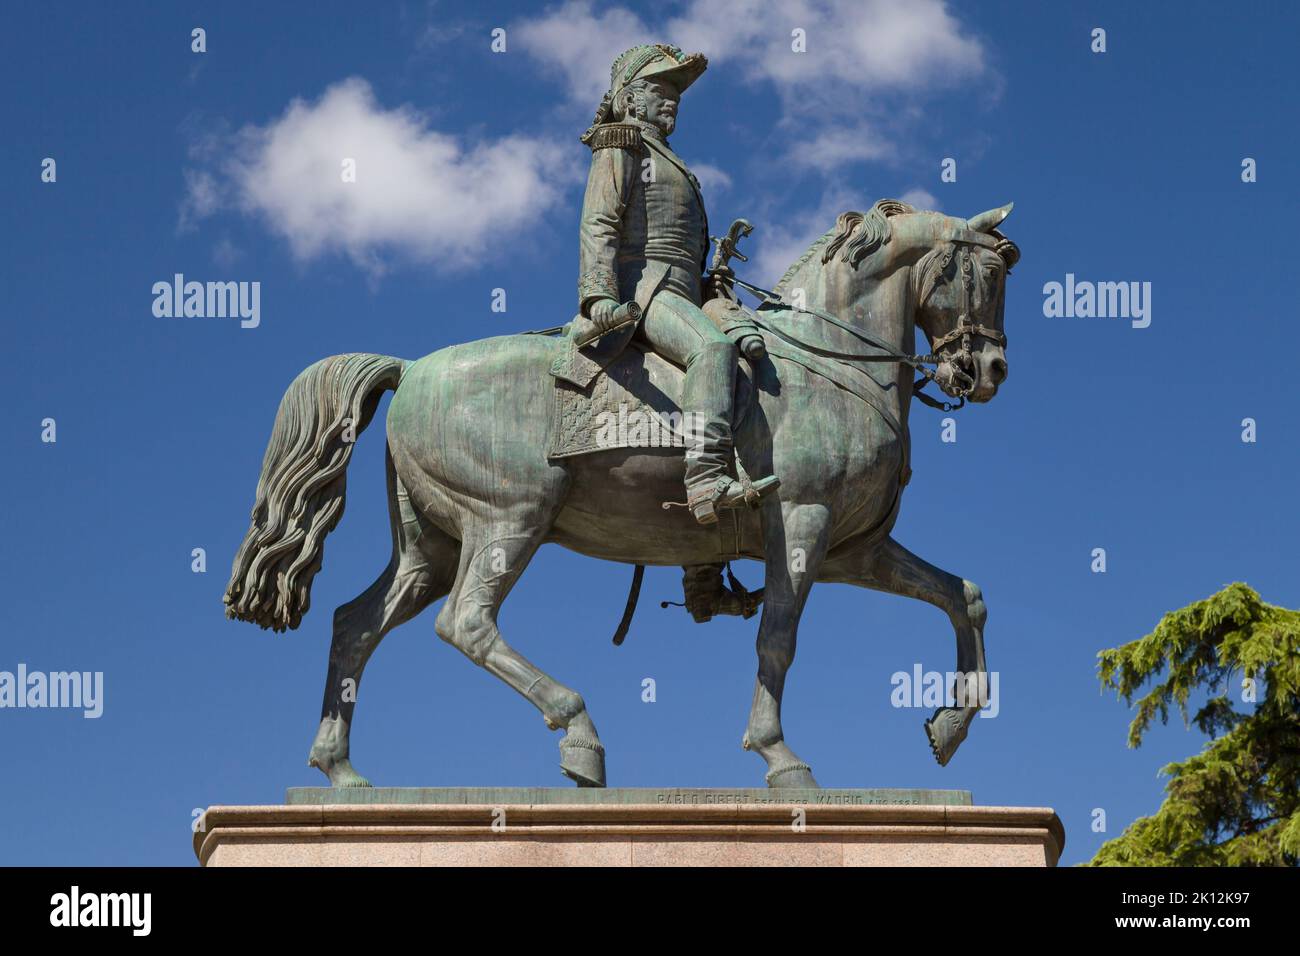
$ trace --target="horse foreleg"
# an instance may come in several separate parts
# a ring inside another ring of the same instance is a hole
[[[955,690],[955,707],[940,707],[924,725],[933,752],[940,765],[946,765],[966,736],[971,722],[988,699],[988,677],[983,637],[987,613],[980,588],[975,584],[937,568],[915,555],[891,538],[886,538],[882,543],[828,559],[823,566],[820,579],[829,582],[854,584],[888,593],[919,599],[940,608],[949,616],[955,630],[957,647],[957,684]]]
[[[773,788],[817,788],[810,766],[798,758],[785,742],[781,722],[781,703],[786,675],[794,659],[798,623],[808,595],[826,551],[828,510],[822,505],[783,505],[773,502],[765,506],[763,525],[766,566],[765,598],[757,642],[759,665],[752,706],[743,746],[760,754],[768,765],[766,783]]]

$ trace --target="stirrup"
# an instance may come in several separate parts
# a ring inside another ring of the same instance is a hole
[[[714,483],[703,485],[689,493],[687,503],[697,521],[703,525],[717,523],[719,509],[743,507],[757,508],[763,496],[779,487],[781,481],[775,476],[769,476],[753,481],[744,476],[739,480],[721,475]]]

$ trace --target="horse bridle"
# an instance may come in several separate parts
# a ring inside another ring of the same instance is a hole
[[[922,376],[913,383],[913,395],[928,406],[947,412],[962,408],[974,387],[974,368],[973,339],[982,338],[1006,349],[1007,337],[1002,331],[975,323],[970,317],[974,285],[974,269],[970,249],[957,248],[961,285],[961,309],[956,327],[931,342],[931,353],[915,355],[906,354],[820,310],[799,306],[787,301],[778,293],[758,287],[734,275],[730,279],[770,305],[817,316],[883,353],[879,354],[848,353],[825,349],[803,342],[768,323],[761,323],[763,328],[791,344],[820,356],[843,361],[892,362],[908,365]],[[947,240],[956,247],[977,245],[999,251],[996,237],[972,233]],[[933,380],[945,393],[959,400],[957,404],[932,398],[922,390]],[[959,342],[959,350],[945,352],[945,347]],[[950,259],[945,258],[939,267],[945,270]]]
[[[961,297],[959,317],[954,329],[931,341],[932,354],[940,359],[940,367],[914,384],[914,394],[926,404],[947,411],[964,406],[966,398],[974,388],[974,357],[972,347],[973,339],[980,338],[990,342],[1005,350],[1009,341],[1003,331],[976,323],[971,318],[971,302],[974,290],[974,271],[973,258],[969,249],[963,246],[957,248],[954,240],[955,250],[958,256]],[[961,401],[957,406],[932,399],[920,391],[929,380],[933,380],[944,392]],[[955,342],[961,347],[954,351],[944,351]],[[950,258],[946,257],[939,267],[946,270]],[[949,370],[945,372],[942,366],[948,364]],[[918,309],[925,304],[919,301]]]

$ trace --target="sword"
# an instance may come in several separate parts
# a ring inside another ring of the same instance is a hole
[[[747,263],[747,257],[737,251],[736,246],[740,239],[751,234],[754,228],[746,219],[735,219],[725,236],[711,237],[716,247],[709,271],[717,295],[727,298],[734,302],[738,301],[732,283],[735,275],[728,265],[730,259],[734,258]]]
[[[748,258],[737,251],[736,246],[740,239],[751,234],[754,227],[745,219],[736,219],[731,225],[726,236],[712,238],[716,246],[710,269],[711,273],[726,268],[731,258],[735,258],[743,262],[747,262]]]

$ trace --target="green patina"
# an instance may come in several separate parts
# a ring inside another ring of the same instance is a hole
[[[515,651],[497,628],[497,611],[541,545],[551,542],[591,557],[630,564],[686,567],[688,606],[698,621],[717,613],[752,614],[761,602],[756,687],[742,746],[766,761],[768,786],[792,794],[818,787],[811,771],[786,742],[779,709],[802,611],[815,582],[845,583],[915,598],[938,607],[955,627],[958,672],[985,676],[984,601],[977,585],[922,560],[890,537],[908,480],[915,329],[922,329],[937,356],[934,380],[951,395],[987,403],[1006,375],[1002,307],[1006,275],[1019,253],[998,230],[1010,205],[962,219],[884,199],[865,212],[847,211],[785,277],[805,294],[803,302],[768,302],[756,313],[739,305],[727,261],[749,226],[739,220],[707,265],[708,227],[699,183],[668,144],[682,94],[706,69],[702,55],[645,45],[621,56],[586,142],[592,162],[580,229],[579,310],[565,336],[511,335],[451,346],[414,361],[367,353],[330,356],[304,370],[284,394],[267,448],[249,530],[235,560],[225,598],[228,616],[278,630],[296,628],[307,609],[325,538],[343,514],[347,464],[384,391],[396,390],[387,415],[387,477],[394,553],[372,586],[336,611],[321,720],[309,759],[340,790],[370,786],[352,766],[349,739],[363,668],[385,634],[445,597],[433,627],[438,635],[532,703],[560,738],[561,770],[582,787],[605,786],[604,749],[582,697]],[[702,421],[697,447],[622,447],[563,457],[548,455],[564,388],[580,414],[597,378],[615,373],[639,403]],[[966,736],[977,707],[940,707],[923,725],[935,757],[945,765]],[[764,589],[728,602],[719,580],[722,562],[740,558],[763,563]],[[596,600],[577,583],[566,601]]]

